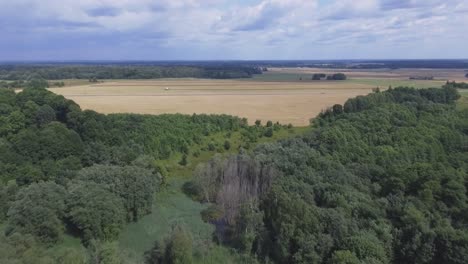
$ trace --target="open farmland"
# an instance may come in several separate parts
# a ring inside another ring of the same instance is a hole
[[[353,69],[286,68],[271,68],[262,75],[255,75],[253,79],[224,80],[183,78],[183,79],[133,80],[106,80],[100,83],[78,82],[73,83],[68,80],[65,88],[50,88],[55,92],[75,101],[85,109],[90,109],[103,113],[131,113],[152,114],[175,113],[191,114],[195,113],[218,114],[228,114],[248,118],[251,124],[258,119],[264,121],[271,120],[286,124],[290,123],[297,126],[307,125],[310,118],[315,116],[324,109],[338,103],[343,104],[348,98],[370,93],[372,89],[378,87],[384,90],[388,87],[407,86],[419,88],[440,87],[448,80],[460,81],[464,76],[465,70],[441,69],[373,69],[369,70]],[[344,72],[349,78],[345,81],[312,81],[311,76],[315,73],[333,74],[337,72]],[[410,77],[426,77],[431,76],[434,80],[410,80]]]
[[[248,118],[251,124],[257,119],[264,121],[271,120],[286,124],[290,123],[298,126],[308,125],[310,118],[315,116],[322,110],[337,103],[343,103],[350,97],[367,94],[372,91],[373,85],[348,82],[265,82],[237,80],[164,79],[166,80],[136,81],[112,81],[90,85],[74,86],[62,88],[51,88],[50,90],[75,101],[84,109],[91,109],[103,113],[134,113],[151,114],[174,113],[192,114],[196,113],[219,114],[229,114]]]

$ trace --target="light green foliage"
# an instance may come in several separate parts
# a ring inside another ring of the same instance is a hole
[[[183,227],[178,225],[174,227],[169,237],[162,241],[158,241],[151,250],[147,252],[146,262],[150,264],[189,264],[193,263],[192,240],[191,234]]]
[[[7,237],[0,233],[0,263],[11,264],[19,264],[17,263],[26,264],[32,263],[37,264],[51,264],[60,263],[55,261],[53,257],[45,254],[45,250],[44,246],[37,242],[32,235],[23,235],[19,233],[15,233]]]
[[[119,253],[118,247],[116,243],[108,242],[102,242],[95,240],[90,240],[88,248],[89,255],[89,259],[88,264],[122,264],[124,263]]]
[[[166,255],[167,253],[168,263],[177,264],[192,264],[192,238],[189,232],[184,228],[180,226],[176,226],[173,231],[169,239],[167,246],[167,250]]]
[[[354,253],[348,250],[340,250],[334,252],[330,261],[331,264],[359,264],[361,263]]]

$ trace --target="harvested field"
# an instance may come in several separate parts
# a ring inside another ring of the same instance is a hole
[[[347,82],[322,82],[318,83],[282,82],[265,82],[230,80],[174,79],[176,80],[126,81],[116,81],[90,85],[60,88],[51,88],[50,90],[75,101],[84,109],[90,109],[103,113],[134,113],[151,114],[174,113],[192,114],[196,113],[219,114],[228,114],[248,118],[252,124],[256,119],[278,121],[285,124],[290,123],[297,126],[303,126],[309,124],[309,119],[317,115],[320,111],[337,103],[344,103],[348,98],[370,93],[374,85],[358,84]]]
[[[382,88],[404,86],[419,88],[440,87],[448,80],[463,81],[466,71],[462,69],[381,69],[367,70],[339,69],[291,68],[272,68],[267,72],[261,75],[255,75],[253,79],[231,80],[183,79],[136,80],[105,80],[99,83],[93,84],[82,82],[67,81],[67,86],[62,88],[50,88],[55,92],[75,101],[85,109],[90,109],[103,113],[131,113],[152,114],[175,113],[191,114],[195,113],[218,114],[228,114],[248,118],[250,123],[254,123],[255,119],[278,121],[284,124],[291,123],[297,126],[309,125],[309,119],[314,117],[324,109],[338,103],[342,104],[349,98],[370,93],[374,87]],[[310,77],[314,73],[321,73],[330,74],[343,71],[349,78],[345,81],[312,81]],[[416,77],[433,76],[435,80],[409,80],[411,76]]]

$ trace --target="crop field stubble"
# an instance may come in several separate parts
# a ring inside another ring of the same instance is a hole
[[[231,80],[191,79],[127,80],[108,80],[100,83],[54,88],[49,89],[75,101],[84,109],[90,109],[103,113],[131,113],[152,114],[175,113],[191,114],[195,113],[218,114],[228,114],[247,118],[252,125],[258,118],[264,122],[268,120],[285,124],[291,123],[296,126],[304,126],[309,124],[309,120],[328,107],[338,103],[342,104],[349,98],[370,93],[374,88],[379,87],[384,89],[390,86],[412,86],[417,88],[438,87],[444,84],[447,79],[456,80],[463,78],[464,70],[401,69],[397,70],[382,69],[374,70],[326,69],[302,68],[273,68],[264,74],[255,76],[251,79]],[[328,73],[345,72],[351,79],[344,81],[310,81],[312,73]],[[435,80],[409,80],[409,76],[434,76]]]
[[[195,113],[218,114],[228,114],[248,118],[251,124],[257,119],[264,121],[270,120],[286,124],[290,123],[298,126],[308,125],[310,119],[322,110],[336,103],[343,103],[348,98],[369,93],[375,86],[340,82],[301,83],[295,82],[265,82],[234,80],[223,81],[215,80],[180,79],[176,80],[128,81],[113,81],[92,85],[76,86],[60,88],[51,88],[50,90],[75,101],[84,109],[90,109],[103,113],[132,113],[151,114],[176,113],[191,114]]]

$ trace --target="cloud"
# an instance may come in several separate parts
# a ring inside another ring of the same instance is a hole
[[[352,0],[342,0],[340,1],[335,1],[332,5],[328,6],[324,12],[322,17],[326,19],[333,19],[340,20],[347,19],[355,17],[362,17],[373,16],[377,15],[376,11],[378,11],[379,5],[378,0],[362,0],[358,1]]]
[[[294,17],[301,16],[307,13],[310,17],[314,12],[314,7],[316,6],[316,2],[312,0],[265,0],[253,6],[239,7],[233,10],[228,11],[220,18],[219,25],[222,28],[235,31],[247,31],[264,30],[272,27],[277,26],[286,20],[291,23],[295,22]]]
[[[349,58],[365,55],[367,50],[369,56],[398,57],[411,51],[410,55],[423,57],[448,56],[456,55],[468,57],[467,50],[459,46],[468,38],[463,31],[468,25],[468,4],[463,0],[253,0],[232,1],[226,0],[79,0],[17,0],[13,1],[0,1],[0,28],[4,41],[0,45],[0,60],[27,56],[40,59],[55,56],[59,59],[74,58],[88,59],[93,58],[111,59],[123,56],[129,59],[187,59],[194,58],[217,59],[245,59],[278,58],[293,59],[335,58],[344,55],[337,50],[347,49]],[[417,49],[418,45],[425,48]]]

